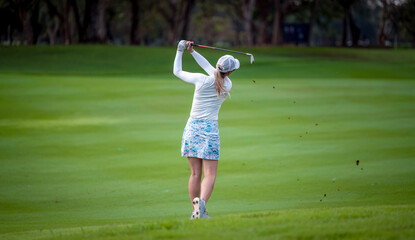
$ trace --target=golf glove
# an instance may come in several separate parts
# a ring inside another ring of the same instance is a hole
[[[182,51],[186,49],[187,48],[186,41],[185,40],[181,40],[178,44],[177,49],[178,47],[178,50]]]

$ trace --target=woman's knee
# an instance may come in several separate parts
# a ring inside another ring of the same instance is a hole
[[[192,169],[191,172],[191,177],[197,178],[201,178],[202,174],[201,168],[200,170],[196,170]]]

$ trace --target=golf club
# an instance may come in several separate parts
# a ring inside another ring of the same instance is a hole
[[[237,51],[230,50],[208,46],[197,44],[191,44],[192,46],[206,48],[210,49],[217,50],[225,51],[234,53],[243,54],[249,56],[250,56],[250,63],[253,64],[254,62],[254,58],[252,54],[248,53],[241,52]]]

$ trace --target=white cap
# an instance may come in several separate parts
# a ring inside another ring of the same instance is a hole
[[[218,70],[223,73],[231,72],[239,68],[240,66],[239,60],[230,55],[223,55],[218,61],[216,67],[220,69]]]

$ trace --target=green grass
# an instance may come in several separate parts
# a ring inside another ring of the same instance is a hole
[[[222,148],[217,181],[208,208],[212,220],[193,222],[188,220],[191,210],[187,192],[189,169],[186,159],[180,157],[181,135],[190,111],[194,87],[174,77],[172,67],[175,52],[174,48],[149,48],[94,46],[69,47],[0,47],[0,239],[140,239],[167,238],[188,239],[201,232],[203,238],[234,239],[333,239],[409,239],[415,236],[415,54],[412,50],[337,49],[315,48],[269,48],[241,49],[254,53],[256,61],[252,66],[246,56],[238,56],[243,66],[232,74],[232,98],[223,104],[219,120]],[[184,70],[201,72],[188,53],[184,58]],[[222,53],[200,49],[213,64]]]

